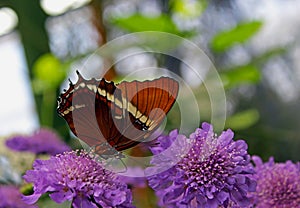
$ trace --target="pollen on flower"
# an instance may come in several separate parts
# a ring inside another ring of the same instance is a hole
[[[71,151],[56,156],[52,156],[49,160],[36,160],[33,165],[33,169],[26,172],[24,178],[28,183],[33,183],[34,189],[34,194],[30,196],[24,196],[24,201],[29,204],[35,203],[39,198],[43,194],[49,190],[51,190],[50,196],[53,201],[60,203],[67,200],[71,200],[74,207],[79,207],[83,204],[85,204],[89,207],[113,207],[117,206],[128,207],[135,207],[131,204],[132,200],[131,191],[127,188],[127,184],[123,183],[116,174],[105,169],[101,165],[101,164],[92,159],[86,152]]]
[[[258,156],[253,156],[252,158],[255,164],[256,173],[254,177],[257,181],[257,188],[255,193],[252,193],[257,208],[272,207],[289,207],[300,208],[300,164],[295,164],[290,161],[283,163],[275,163],[273,158],[271,157],[268,162],[264,163],[262,161]]]
[[[214,133],[211,125],[203,122],[202,128],[196,129],[195,133],[191,134],[189,139],[193,145],[189,146],[189,150],[181,160],[169,170],[148,177],[150,186],[155,190],[157,195],[160,199],[160,205],[167,207],[178,207],[182,206],[201,207],[215,207],[233,205],[244,207],[248,206],[250,202],[248,196],[248,192],[254,192],[256,183],[251,177],[254,171],[250,163],[250,157],[247,152],[247,146],[245,142],[241,140],[237,141],[233,141],[233,132],[230,130],[224,131],[219,137]],[[175,140],[174,131],[171,135],[158,138],[158,146],[163,149],[167,149],[166,143],[171,143]],[[151,164],[162,166],[166,165],[163,161],[170,161],[174,156],[174,150],[163,160],[155,158],[156,152],[153,152],[154,156]],[[180,146],[177,151],[181,152],[184,147]]]

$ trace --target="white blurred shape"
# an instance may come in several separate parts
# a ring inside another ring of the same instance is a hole
[[[297,88],[295,85],[294,78],[295,78],[288,68],[288,67],[282,59],[278,58],[274,59],[276,60],[273,60],[267,64],[263,72],[264,76],[271,87],[276,90],[277,95],[281,98],[281,100],[285,102],[289,102],[294,101],[298,99],[299,95]]]
[[[189,83],[189,85],[193,87],[197,87],[203,83],[203,82],[207,77],[207,75],[209,71],[212,66],[209,59],[207,58],[205,54],[201,54],[194,51],[191,51],[187,49],[181,51],[184,55],[184,59],[180,67],[182,77],[185,81]]]
[[[299,15],[300,5],[300,0],[272,0],[274,1],[266,0],[261,0],[258,5],[257,0],[250,0],[246,1],[242,0],[236,0],[237,5],[241,12],[246,18],[251,19],[255,19],[262,20],[264,24],[262,28],[259,32],[253,39],[253,44],[255,51],[259,52],[263,52],[271,48],[283,46],[292,42],[297,38],[297,33],[299,33],[300,21]]]
[[[291,51],[291,53],[293,64],[293,68],[295,71],[295,75],[298,80],[300,80],[300,58],[299,60],[300,54],[300,46],[298,46],[294,48],[295,49]],[[300,84],[298,81],[298,87],[300,90]]]
[[[19,173],[15,172],[11,166],[8,159],[6,157],[2,156],[0,156],[0,182],[7,184],[11,183],[16,184],[21,184],[22,180]]]
[[[123,75],[121,76],[133,75],[136,77],[134,78],[141,77],[147,77],[149,78],[155,76],[156,72],[156,70],[151,70],[154,69],[157,65],[157,64],[156,60],[151,53],[145,51],[137,47],[133,47],[119,52],[116,57],[116,66],[115,68],[118,74]],[[145,75],[145,71],[143,71],[143,69],[149,69],[149,70]]]
[[[0,112],[0,136],[4,136],[15,133],[29,133],[38,128],[38,119],[35,111],[35,107],[31,90],[23,52],[19,37],[16,33],[14,33],[0,39],[0,67],[1,71],[0,80],[0,95],[1,99]]]
[[[299,97],[299,84],[300,76],[299,48],[296,44],[300,36],[300,20],[299,16],[300,4],[300,0],[275,0],[271,1],[267,0],[261,0],[258,5],[256,0],[250,0],[246,1],[242,0],[236,0],[237,6],[241,11],[239,12],[247,19],[257,19],[263,21],[263,26],[259,32],[252,39],[251,44],[254,54],[261,54],[273,48],[286,47],[290,47],[294,48],[289,57],[293,62],[295,69],[288,65],[287,60],[278,59],[270,61],[265,68],[263,72],[266,81],[280,98],[285,102],[291,102],[297,100]]]
[[[18,22],[18,18],[16,14],[12,9],[5,7],[0,9],[0,36],[8,33],[12,31],[16,26]]]
[[[236,65],[243,65],[249,63],[251,61],[251,57],[249,53],[249,51],[245,50],[245,48],[243,46],[239,45],[235,45],[230,49],[230,53],[228,55],[228,59],[227,61],[232,65],[233,62],[235,66]]]
[[[133,14],[136,10],[136,5],[132,1],[122,0],[118,0],[117,2],[113,2],[105,7],[103,13],[103,18],[104,20],[109,22],[111,18],[118,17],[118,18],[123,17],[127,17]]]
[[[41,0],[40,2],[41,6],[46,13],[50,15],[54,16],[62,14],[68,10],[73,9],[75,9],[81,7],[86,4],[90,2],[92,0]]]
[[[143,3],[138,5],[139,7],[140,12],[145,15],[151,17],[159,16],[161,13],[161,9],[159,3],[155,0],[145,0],[147,1],[143,1]]]

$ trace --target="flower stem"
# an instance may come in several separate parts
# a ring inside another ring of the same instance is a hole
[[[56,96],[56,94],[54,90],[48,90],[43,93],[43,94],[41,110],[41,124],[47,126],[53,126],[53,113],[54,105],[56,104],[55,100]]]

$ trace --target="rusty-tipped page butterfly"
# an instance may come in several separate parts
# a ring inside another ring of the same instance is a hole
[[[143,141],[148,137],[158,128],[173,105],[177,97],[179,86],[178,82],[171,78],[167,77],[162,77],[152,80],[128,82],[124,81],[118,84],[114,84],[114,82],[103,79],[99,80],[93,78],[89,80],[84,79],[78,71],[78,80],[74,85],[70,80],[69,89],[62,93],[58,99],[58,105],[57,112],[65,119],[73,133],[81,140],[90,146],[94,148],[95,153],[106,157],[113,156],[118,152],[133,147]]]

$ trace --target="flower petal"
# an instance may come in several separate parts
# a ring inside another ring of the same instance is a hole
[[[27,195],[29,196],[22,195],[21,197],[23,201],[27,204],[32,204],[36,203],[41,196],[43,194],[33,194],[31,195]]]
[[[75,194],[72,193],[70,189],[67,191],[60,191],[52,193],[49,195],[52,200],[58,203],[61,203],[67,200],[70,200],[68,201],[72,200],[75,195]]]
[[[72,205],[75,208],[98,208],[97,205],[92,202],[85,197],[77,197],[73,200]]]

